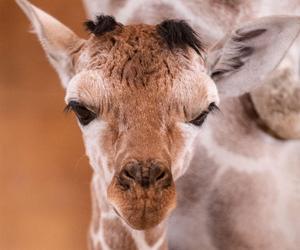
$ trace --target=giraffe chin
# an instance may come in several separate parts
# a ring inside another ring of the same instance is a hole
[[[133,229],[138,230],[146,230],[154,227],[160,224],[164,220],[165,220],[172,211],[176,206],[176,195],[175,186],[173,183],[171,186],[162,190],[155,190],[155,188],[150,188],[146,190],[142,188],[137,186],[132,190],[123,190],[118,188],[118,186],[111,185],[108,189],[108,199],[111,205],[113,206],[116,213],[127,225]]]
[[[167,218],[170,213],[173,209],[173,208],[170,209],[162,210],[155,212],[144,210],[146,211],[141,211],[133,212],[130,214],[126,216],[121,216],[121,217],[127,224],[129,226],[133,229],[138,230],[145,230],[153,228],[161,223],[163,220]],[[148,209],[152,211],[153,208]]]

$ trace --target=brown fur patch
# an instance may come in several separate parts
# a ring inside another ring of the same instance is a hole
[[[219,167],[209,155],[207,151],[204,147],[201,147],[193,158],[190,168],[185,175],[176,182],[177,188],[178,186],[180,191],[178,194],[178,206],[183,210],[188,210],[195,202],[198,203],[204,198],[205,199],[211,187],[212,182],[217,173]],[[204,164],[198,164],[204,162],[206,166],[203,166]]]
[[[245,109],[242,99],[228,98],[226,101],[222,102],[220,106],[222,113],[211,117],[212,121],[211,126],[214,131],[214,138],[219,145],[225,148],[230,151],[249,157],[254,158],[262,156],[264,152],[263,141],[261,140],[262,132],[258,129],[258,125],[252,117],[256,114],[250,113]],[[220,122],[217,121],[220,119],[222,120],[222,127],[220,127]],[[243,143],[239,143],[240,138],[243,138]],[[226,126],[226,130],[222,129]],[[251,148],[251,151],[248,149]],[[258,145],[262,145],[261,147]]]
[[[213,190],[210,196],[209,210],[211,221],[210,226],[216,247],[225,250],[245,250],[243,249],[268,250],[283,249],[282,234],[276,230],[276,222],[272,221],[275,212],[272,208],[278,197],[278,190],[274,189],[274,183],[275,179],[271,176],[267,180],[265,175],[270,173],[258,173],[248,174],[244,172],[239,172],[232,169],[224,173],[218,184]]]
[[[272,134],[280,138],[287,139],[300,139],[300,124],[299,126],[300,118],[300,93],[299,82],[295,81],[290,70],[288,69],[277,69],[268,78],[265,84],[255,91],[251,92],[251,96],[255,107],[264,126],[266,126],[271,133]]]
[[[146,242],[150,245],[148,246],[152,246],[162,237],[162,233],[163,234],[165,230],[164,227],[160,227],[158,228],[156,227],[152,229],[145,230],[145,238]]]
[[[127,229],[123,226],[122,222],[118,219],[113,219],[115,220],[103,220],[102,223],[103,223],[104,237],[105,241],[110,248],[116,250],[125,250],[123,249],[130,250],[137,250],[135,243]]]

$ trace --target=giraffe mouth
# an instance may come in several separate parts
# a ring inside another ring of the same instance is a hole
[[[156,226],[166,219],[176,206],[176,194],[172,192],[173,194],[168,197],[164,196],[164,200],[158,200],[151,198],[146,199],[132,200],[128,197],[125,199],[120,199],[112,201],[112,208],[116,215],[127,224],[130,228],[137,230],[144,230],[152,228]],[[128,204],[123,204],[126,202]]]
[[[168,217],[171,212],[176,206],[176,194],[175,185],[172,180],[169,185],[165,186],[157,185],[153,185],[146,188],[140,185],[136,184],[131,185],[129,189],[125,189],[121,187],[116,177],[114,177],[107,190],[107,197],[112,209],[118,217],[126,223],[130,228],[137,230],[146,230],[155,227]]]

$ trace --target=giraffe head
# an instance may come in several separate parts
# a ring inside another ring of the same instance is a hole
[[[288,17],[273,17],[261,19],[245,25],[238,29],[211,48],[204,49],[201,40],[188,24],[182,21],[168,20],[156,25],[124,25],[116,22],[114,18],[107,16],[99,16],[95,22],[91,21],[85,23],[91,35],[87,40],[79,38],[69,29],[51,16],[24,0],[17,1],[31,21],[45,51],[50,61],[59,74],[66,93],[67,110],[71,110],[76,114],[83,136],[87,154],[94,172],[101,176],[102,182],[100,186],[105,194],[105,198],[121,218],[134,229],[145,229],[153,227],[165,219],[176,205],[176,193],[174,181],[184,174],[188,166],[192,151],[192,144],[205,119],[219,104],[219,97],[239,96],[258,85],[263,77],[276,66],[299,32],[300,22],[298,18]]]

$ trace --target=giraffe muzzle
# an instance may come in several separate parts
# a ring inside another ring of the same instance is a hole
[[[162,222],[176,206],[176,195],[175,186],[170,169],[163,164],[152,161],[140,162],[142,161],[136,161],[125,164],[118,173],[114,176],[112,181],[108,188],[108,199],[118,215],[131,227],[138,230],[143,230],[151,228]]]

